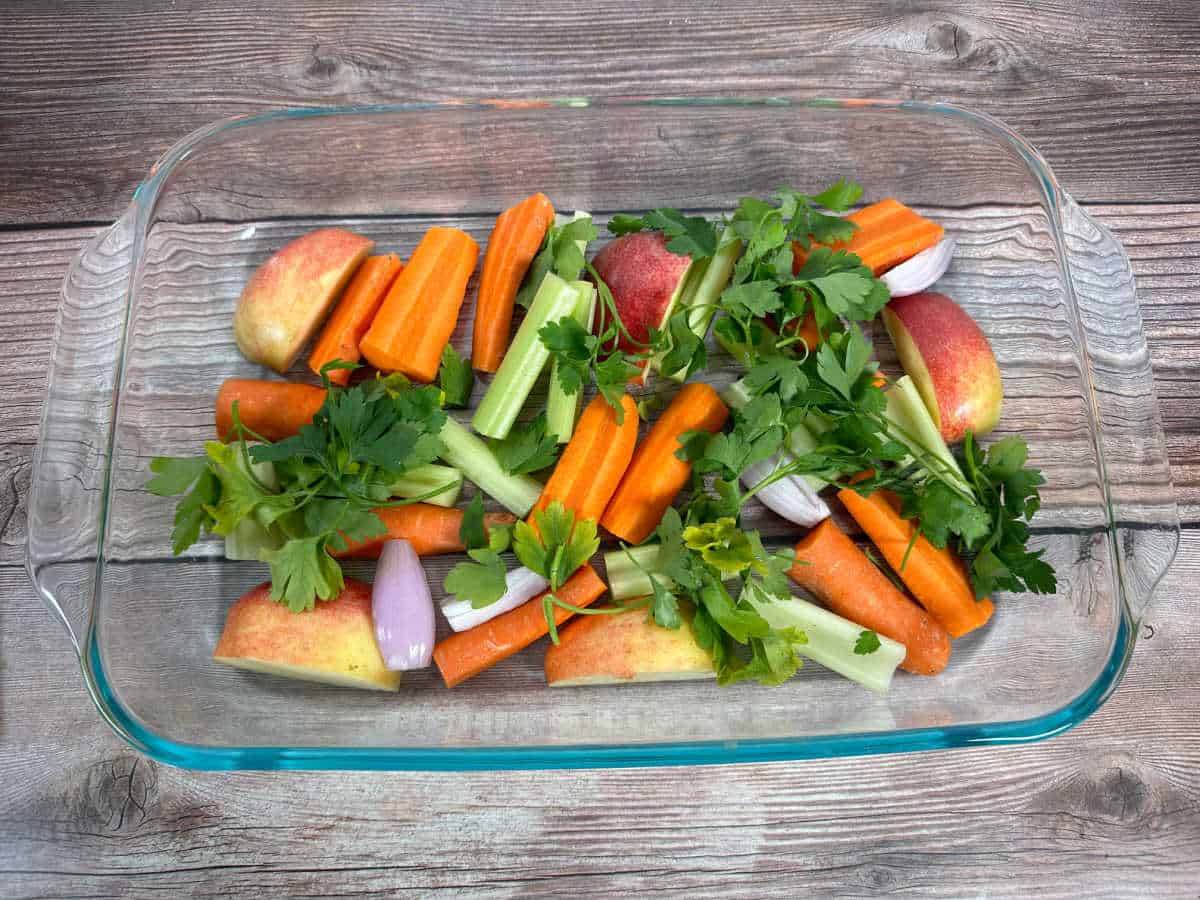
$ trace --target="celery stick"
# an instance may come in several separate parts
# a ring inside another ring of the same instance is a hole
[[[533,386],[549,359],[549,351],[540,339],[538,331],[548,323],[571,315],[577,302],[577,293],[570,283],[552,273],[547,273],[494,378],[477,409],[472,424],[478,433],[497,439],[503,439],[508,435]]]
[[[566,443],[571,437],[579,411],[582,394],[582,389],[568,396],[559,385],[558,374],[559,363],[556,357],[552,364],[547,406],[547,432],[556,436],[557,443]],[[573,315],[580,325],[590,331],[594,314],[596,295],[595,287],[588,281],[573,281],[569,283],[577,293],[577,300]]]
[[[713,257],[695,261],[687,274],[687,279],[678,302],[680,307],[688,309],[688,327],[702,339],[706,337],[709,326],[716,310],[715,303],[728,285],[736,262],[742,251],[742,244],[730,230],[726,230],[719,238],[717,250]],[[677,381],[683,381],[683,369],[668,376]],[[653,365],[657,370],[662,356],[654,358]]]
[[[253,514],[241,519],[224,541],[224,556],[230,560],[259,560],[264,552],[277,549],[282,546],[283,537],[277,526],[266,527],[257,520]],[[278,481],[273,464],[269,462],[250,463],[249,467],[240,451],[234,454],[235,466],[244,473],[251,472],[267,487],[273,490],[278,487]]]
[[[659,544],[645,544],[627,549],[620,549],[606,553],[604,559],[610,591],[614,600],[618,601],[650,595],[654,591],[647,573],[653,571],[659,550]],[[665,587],[671,585],[670,580],[660,575]]]
[[[788,596],[772,601],[755,601],[754,606],[771,627],[780,629],[794,627],[804,633],[808,642],[796,645],[796,652],[876,692],[886,693],[894,671],[906,654],[905,646],[882,635],[877,635],[881,646],[871,654],[855,654],[854,647],[865,628],[802,599]],[[615,602],[649,595],[652,590],[647,572],[652,572],[658,552],[657,543],[606,553],[604,557],[610,591]],[[670,579],[664,579],[666,588],[671,588]]]
[[[506,473],[484,441],[455,420],[448,418],[440,434],[445,449],[442,455],[443,460],[456,468],[487,495],[518,516],[524,516],[530,511],[540,496],[543,486],[536,480],[526,475],[511,475]]]
[[[955,487],[968,495],[972,493],[955,458],[941,435],[912,379],[906,375],[898,379],[885,393],[887,404],[885,416],[895,427],[889,430],[894,438],[908,446],[920,459],[923,466],[936,472]]]
[[[463,483],[463,473],[456,468],[434,464],[426,464],[410,470],[390,485],[392,495],[402,498],[422,498],[422,502],[449,508],[454,506],[458,499]],[[432,496],[424,496],[441,487],[446,487],[443,491]]]
[[[906,655],[906,646],[882,635],[877,635],[880,645],[873,653],[856,655],[853,648],[864,630],[860,625],[794,596],[770,601],[752,601],[755,608],[772,627],[779,629],[794,627],[804,632],[807,642],[795,645],[796,652],[878,693],[886,693],[896,668]]]

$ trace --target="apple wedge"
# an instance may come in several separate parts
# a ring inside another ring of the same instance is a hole
[[[947,296],[933,291],[893,299],[883,308],[882,317],[904,371],[911,377],[945,441],[952,444],[962,440],[969,429],[977,436],[988,434],[999,421],[1003,392],[999,367],[987,338],[969,314]]]
[[[305,234],[281,248],[256,270],[244,287],[234,315],[234,334],[239,349],[249,360],[266,365],[281,373],[286,372],[321,323],[355,271],[373,249],[373,241],[344,229],[324,228]]]
[[[297,614],[270,598],[270,583],[261,584],[236,601],[228,612],[223,633],[212,655],[215,662],[250,671],[361,689],[395,691],[400,685],[401,673],[387,670],[376,641],[372,616],[371,585],[347,578],[343,592],[330,601],[318,601],[313,609]]]
[[[691,262],[690,256],[675,254],[666,248],[667,238],[659,232],[642,231],[624,235],[613,240],[596,255],[592,265],[610,290],[618,313],[633,342],[623,335],[618,338],[618,348],[633,353],[642,349],[649,338],[651,328],[664,328],[681,294]],[[607,308],[598,304],[597,333],[601,333],[607,325]]]
[[[689,615],[684,617],[679,629],[667,629],[647,620],[647,610],[635,609],[619,614],[582,616],[560,631],[560,644],[547,649],[544,668],[548,686],[559,687],[678,680],[702,680],[716,677],[712,662],[706,652],[698,646]]]

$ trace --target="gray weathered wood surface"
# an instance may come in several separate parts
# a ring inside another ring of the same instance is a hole
[[[13,4],[0,14],[0,389],[5,399],[0,452],[0,897],[271,896],[498,894],[848,895],[1197,897],[1200,876],[1200,633],[1193,589],[1200,573],[1200,340],[1200,65],[1195,56],[1200,20],[1187,0],[1056,2],[717,4],[494,4],[452,1],[415,7],[385,4]],[[459,775],[191,773],[153,765],[113,738],[88,701],[65,638],[31,594],[23,569],[24,505],[60,278],[78,247],[119,211],[152,161],[170,143],[214,118],[282,106],[562,94],[629,96],[667,93],[898,96],[952,101],[995,113],[1042,148],[1067,187],[1125,242],[1137,275],[1185,529],[1180,555],[1144,625],[1144,637],[1122,686],[1103,709],[1072,733],[1029,747],[727,768]]]

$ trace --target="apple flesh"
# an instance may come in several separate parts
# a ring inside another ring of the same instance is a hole
[[[396,691],[402,674],[387,669],[376,641],[372,614],[371,585],[347,578],[343,590],[334,600],[318,601],[312,610],[296,613],[270,598],[270,583],[259,585],[235,602],[228,612],[224,629],[213,655],[215,662],[250,671],[361,689]]]
[[[560,643],[549,648],[545,656],[544,667],[547,683],[553,687],[560,687],[674,680],[694,680],[714,678],[715,672],[710,657],[697,643],[690,618],[686,615],[679,629],[667,629],[648,621],[645,609],[638,609],[618,614],[580,617],[560,631]]]
[[[947,296],[934,292],[924,292],[891,300],[882,311],[883,320],[904,370],[912,379],[945,441],[951,444],[962,440],[969,429],[978,437],[990,433],[1000,418],[1003,392],[999,368],[987,338],[969,314]]]
[[[285,245],[256,270],[244,287],[234,315],[234,334],[239,349],[248,359],[268,366],[281,373],[286,372],[321,323],[355,271],[373,249],[373,241],[344,229],[326,228],[308,233]]]
[[[607,245],[594,258],[593,265],[600,277],[610,289],[618,315],[633,340],[644,344],[648,341],[651,328],[663,329],[679,297],[691,260],[690,256],[675,254],[666,248],[667,238],[659,232],[643,231],[620,236]],[[621,334],[616,342],[619,349],[632,353],[643,349]],[[608,311],[603,304],[598,304],[597,333],[602,333],[607,326]]]

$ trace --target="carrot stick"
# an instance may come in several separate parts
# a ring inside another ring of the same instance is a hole
[[[480,279],[474,321],[472,360],[475,369],[495,373],[501,362],[509,343],[515,298],[522,280],[543,242],[546,233],[554,220],[555,213],[550,200],[543,193],[536,193],[506,210],[499,216],[489,239]]]
[[[465,550],[459,535],[464,511],[457,508],[446,508],[424,503],[415,503],[401,506],[376,508],[372,511],[382,520],[388,533],[362,542],[349,541],[347,550],[332,553],[334,557],[378,558],[384,543],[388,540],[401,539],[409,541],[418,555],[423,556],[460,552]],[[490,513],[485,515],[486,526],[512,523],[515,517],[506,513]]]
[[[795,547],[796,563],[788,572],[791,578],[818,598],[833,612],[905,645],[907,652],[900,668],[919,674],[933,675],[945,669],[950,657],[950,636],[942,625],[900,591],[830,519],[826,519],[804,537]]]
[[[270,441],[278,441],[296,434],[302,426],[309,423],[324,401],[325,393],[323,389],[309,385],[286,382],[236,378],[225,380],[218,391],[215,404],[215,420],[218,439],[227,442],[234,439],[232,407],[236,400],[241,421],[245,427]]]
[[[478,244],[466,233],[457,229],[436,226],[429,229],[392,285],[360,344],[362,355],[378,369],[401,372],[414,380],[429,383],[436,377],[443,350],[454,330],[467,285],[478,255]]]
[[[844,249],[858,256],[877,276],[941,241],[945,230],[939,225],[923,217],[895,199],[888,198],[845,217],[859,226],[848,242],[839,242],[832,245],[833,250]],[[809,252],[795,243],[793,271],[798,272],[807,258]]]
[[[402,268],[402,260],[395,254],[368,257],[358,269],[313,347],[308,362],[309,369],[318,375],[322,366],[336,359],[357,363],[361,357],[359,343],[369,327],[392,282]],[[350,369],[336,369],[328,373],[331,382],[344,386],[350,378]]]
[[[638,415],[636,405],[629,395],[622,395],[623,423],[618,426],[614,409],[598,394],[584,410],[575,430],[533,510],[543,509],[555,501],[560,501],[575,514],[577,520],[599,520],[632,459],[638,431]]]
[[[527,647],[549,632],[542,600],[545,593],[468,631],[455,633],[435,645],[433,657],[447,686],[451,688]],[[591,604],[606,592],[607,587],[590,564],[584,564],[553,594],[563,602],[581,608]],[[557,625],[561,625],[575,613],[555,605],[553,616]]]
[[[994,612],[994,605],[988,597],[977,601],[959,559],[948,547],[938,551],[924,536],[917,536],[911,548],[915,524],[899,516],[897,499],[888,491],[876,491],[866,498],[850,490],[841,490],[838,495],[846,509],[867,534],[891,567],[922,606],[943,625],[953,638],[958,638],[984,625]]]
[[[728,409],[714,389],[706,383],[692,382],[683,387],[637,447],[633,457],[603,515],[600,523],[612,534],[632,544],[639,544],[654,531],[666,510],[689,479],[692,466],[675,455],[680,446],[679,437],[687,431],[702,430],[713,433],[721,429],[728,416]]]

